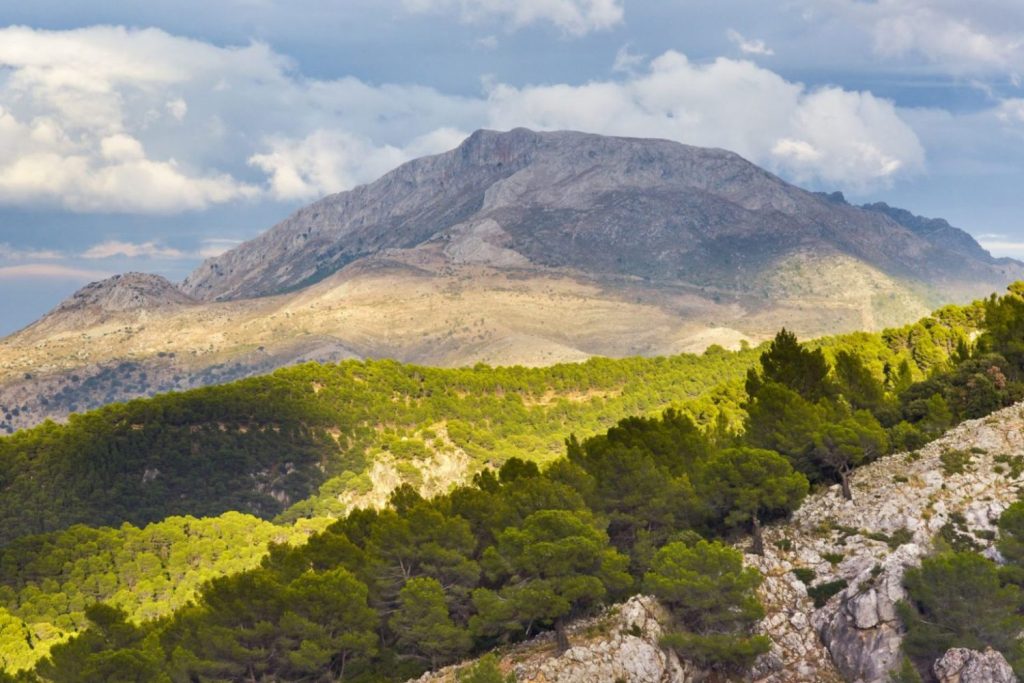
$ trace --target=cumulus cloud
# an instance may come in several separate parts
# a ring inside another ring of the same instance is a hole
[[[0,91],[0,205],[49,204],[80,212],[176,212],[257,197],[302,201],[370,181],[408,159],[450,149],[475,127],[561,129],[639,136],[659,136],[693,144],[726,147],[794,179],[823,182],[848,189],[871,188],[922,169],[925,153],[892,104],[866,93],[830,88],[809,90],[749,61],[723,58],[700,65],[671,50],[652,60],[621,50],[613,78],[585,83],[518,87],[490,81],[479,96],[456,96],[418,85],[370,84],[352,77],[329,80],[302,77],[291,62],[259,43],[226,48],[154,30],[97,27],[59,32],[14,28],[0,30],[0,68],[7,70]],[[512,22],[559,17],[571,27],[574,16],[611,18],[622,3],[598,2],[453,3],[461,12],[504,12]]]
[[[922,145],[891,102],[864,92],[852,92],[833,87],[809,90],[749,61],[720,58],[709,64],[695,64],[678,52],[668,52],[652,61],[647,72],[619,81],[593,82],[582,86],[560,85],[517,88],[505,85],[494,86],[489,97],[491,126],[501,128],[523,125],[543,129],[577,128],[600,133],[662,137],[696,145],[723,147],[801,181],[821,181],[856,191],[889,184],[898,175],[922,171],[925,159]]]
[[[120,28],[100,27],[70,31],[47,31],[13,27],[0,30],[0,67],[8,72],[0,87],[0,147],[6,151],[0,162],[0,202],[11,204],[50,203],[76,211],[171,212],[194,209],[256,195],[257,188],[217,171],[208,171],[168,155],[149,155],[139,136],[159,127],[162,118],[179,123],[188,110],[180,96],[166,101],[165,91],[224,71],[268,78],[280,73],[279,67],[260,68],[278,59],[260,45],[228,51],[154,30],[132,31]],[[156,100],[165,100],[163,112],[153,106]]]
[[[468,134],[452,129],[442,128],[415,139],[406,146],[376,145],[368,139],[340,131],[318,130],[300,139],[290,138],[270,138],[265,142],[271,151],[250,156],[249,163],[268,174],[272,195],[281,200],[309,199],[370,181],[411,159],[448,150],[457,146]]]
[[[579,36],[597,30],[607,29],[621,22],[624,15],[622,0],[404,0],[405,7],[412,12],[448,12],[457,11],[465,21],[508,20],[514,28],[542,22],[549,22],[568,34]]]
[[[185,252],[151,241],[143,243],[136,243],[113,240],[94,245],[81,254],[82,258],[89,259],[104,259],[116,257],[139,258],[175,259],[184,258],[188,256]]]
[[[771,56],[775,54],[773,49],[769,48],[763,40],[746,38],[740,33],[732,28],[727,31],[727,36],[730,41],[738,47],[741,52],[745,54],[767,56]]]
[[[860,26],[870,32],[875,52],[884,57],[915,57],[958,75],[998,73],[1016,75],[1024,70],[1024,5],[1016,0],[974,0],[970,3],[959,0],[879,0],[875,2],[862,2],[858,0],[827,0],[808,4],[812,12],[824,11],[832,13],[850,26]]]
[[[17,280],[33,278],[40,279],[80,280],[100,280],[113,276],[111,272],[79,268],[55,263],[32,263],[9,266],[0,266],[0,280]]]

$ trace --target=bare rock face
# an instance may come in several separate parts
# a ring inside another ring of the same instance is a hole
[[[501,653],[501,669],[514,673],[517,683],[689,683],[703,679],[703,673],[659,646],[659,641],[669,616],[655,599],[647,596],[635,596],[626,602],[610,609],[602,616],[578,622],[570,628],[569,635],[572,646],[560,656],[556,651],[550,633]],[[426,674],[417,680],[421,683],[450,683],[456,680],[456,673],[465,665],[458,665]]]
[[[30,335],[52,334],[56,332],[80,330],[112,318],[123,320],[126,314],[144,316],[153,311],[197,304],[195,300],[165,278],[158,275],[130,272],[86,285],[24,331]]]
[[[933,672],[940,683],[1016,683],[1018,679],[1002,654],[990,648],[982,652],[960,648],[948,650],[943,657],[934,663]]]
[[[508,267],[570,268],[593,275],[636,277],[732,289],[745,287],[793,253],[839,254],[855,258],[894,277],[934,287],[953,296],[986,295],[1024,273],[1024,263],[993,259],[968,234],[943,222],[934,224],[896,209],[864,208],[798,188],[728,151],[687,146],[666,140],[610,137],[565,131],[540,133],[518,128],[509,132],[477,131],[453,151],[408,162],[373,183],[327,197],[303,209],[260,236],[201,265],[183,284],[184,292],[206,301],[248,298],[295,290],[317,282],[351,263],[386,250],[410,250],[430,244],[457,243],[448,253],[452,259]]]
[[[898,667],[902,657],[900,649],[904,629],[896,613],[895,604],[907,597],[901,581],[907,568],[919,565],[922,552],[918,545],[911,543],[900,547],[881,563],[864,569],[840,595],[838,599],[814,614],[815,624],[837,667],[847,680],[884,681],[890,672]]]
[[[906,569],[917,566],[931,549],[934,536],[948,523],[959,533],[968,536],[991,556],[996,521],[1004,509],[1018,500],[1024,476],[1008,472],[995,458],[1024,455],[1024,404],[1017,404],[981,419],[964,422],[914,454],[893,454],[859,469],[853,475],[853,501],[844,500],[837,487],[809,497],[788,523],[766,528],[766,556],[746,555],[746,561],[767,576],[761,592],[768,614],[760,629],[773,641],[773,651],[759,662],[753,680],[765,683],[838,680],[860,683],[885,683],[900,664],[904,628],[895,611],[895,604],[906,597],[902,582]],[[1010,667],[999,666],[999,653],[975,653],[955,649],[934,672],[943,681],[1004,681]],[[941,463],[942,453],[953,450],[972,454],[962,473],[945,473]],[[842,588],[818,608],[807,598],[807,588],[837,583]],[[807,586],[793,571],[797,568],[813,575]],[[808,638],[808,623],[816,637]]]

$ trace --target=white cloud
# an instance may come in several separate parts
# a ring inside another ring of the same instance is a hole
[[[38,203],[55,204],[74,211],[174,212],[254,196],[258,189],[222,173],[206,171],[166,155],[148,155],[140,136],[159,126],[162,118],[178,123],[188,110],[181,96],[167,101],[165,92],[223,71],[271,80],[280,73],[280,59],[258,44],[238,49],[223,49],[153,30],[131,31],[122,28],[98,27],[68,31],[43,31],[20,27],[0,29],[0,68],[8,73],[0,85],[0,148],[6,152],[0,160],[0,202],[20,205]],[[157,100],[165,101],[163,112],[152,104]]]
[[[738,47],[741,52],[745,54],[765,56],[771,56],[775,54],[773,49],[769,48],[763,40],[746,38],[737,31],[730,28],[727,32],[728,39]]]
[[[1024,256],[1024,242],[1007,239],[996,239],[989,237],[979,236],[978,241],[980,245],[994,256],[1007,256],[1017,258]]]
[[[612,68],[613,72],[624,73],[632,73],[646,62],[646,56],[632,52],[628,43],[619,48],[616,54]]]
[[[63,254],[57,251],[47,249],[17,248],[7,243],[0,243],[0,261],[48,260],[55,260],[63,258]]]
[[[1014,0],[880,0],[873,2],[863,2],[859,0],[816,0],[808,5],[814,12],[824,8],[849,26],[859,26],[870,32],[875,52],[886,58],[913,57],[935,65],[952,74],[961,75],[996,73],[1014,75],[1024,70],[1024,3]]]
[[[229,250],[242,243],[242,240],[225,238],[209,238],[202,241],[198,254],[201,258],[209,258],[219,256]]]
[[[480,49],[487,50],[493,50],[497,48],[499,44],[497,36],[493,35],[488,35],[474,40],[474,46]]]
[[[16,280],[32,278],[44,279],[83,280],[100,280],[113,276],[111,272],[79,268],[52,263],[34,263],[0,267],[0,280]]]
[[[549,22],[568,34],[579,36],[597,30],[609,29],[622,21],[624,14],[622,0],[404,0],[405,7],[412,12],[445,12],[458,11],[465,21],[509,20],[514,28],[542,22]]]
[[[678,52],[668,52],[652,61],[648,72],[619,81],[592,82],[582,86],[560,85],[517,88],[505,85],[493,86],[489,96],[490,125],[501,129],[521,125],[542,129],[575,128],[598,133],[661,137],[701,146],[715,146],[733,150],[753,161],[803,181],[819,181],[854,191],[887,185],[900,175],[920,172],[924,166],[924,151],[913,130],[903,121],[892,103],[867,93],[828,88],[809,90],[751,62],[721,58],[707,65],[695,64]]]
[[[140,258],[175,259],[188,258],[190,255],[180,250],[168,247],[152,241],[143,243],[136,243],[113,240],[94,245],[81,254],[82,258],[89,259],[105,259],[115,257]]]
[[[271,151],[251,156],[248,162],[268,174],[273,195],[282,200],[309,199],[374,180],[402,163],[417,157],[453,149],[466,137],[467,133],[450,129],[438,129],[400,148],[392,145],[376,145],[368,139],[337,131],[318,130],[301,139],[271,138],[266,142]]]
[[[1024,124],[1024,99],[1018,98],[1009,98],[1001,101],[995,110],[996,116],[1000,121],[1010,124]]]
[[[722,58],[706,64],[693,63],[680,53],[670,51],[650,61],[621,49],[614,78],[586,83],[520,87],[490,82],[481,96],[455,96],[417,85],[373,85],[351,77],[327,80],[302,77],[290,62],[258,42],[240,47],[221,47],[156,31],[98,27],[61,32],[16,28],[0,29],[0,68],[7,68],[0,92],[0,205],[48,204],[79,212],[175,212],[264,196],[285,200],[308,199],[370,181],[404,160],[452,148],[475,127],[568,128],[600,133],[663,137],[688,143],[728,148],[794,179],[817,181],[852,189],[873,187],[922,169],[924,153],[889,101],[835,88],[809,90],[749,61]],[[450,2],[459,11],[496,13],[513,22],[560,17],[571,25],[573,16],[613,18],[622,3],[598,2]]]
[[[183,121],[188,111],[188,107],[187,103],[184,99],[179,97],[169,101],[166,104],[166,109],[173,118],[178,121]]]

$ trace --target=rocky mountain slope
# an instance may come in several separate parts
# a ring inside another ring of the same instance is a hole
[[[844,500],[838,486],[811,495],[789,521],[766,528],[766,555],[745,555],[746,563],[759,569],[766,578],[759,592],[768,612],[759,629],[773,641],[772,651],[760,658],[749,680],[766,683],[847,681],[885,683],[900,665],[903,631],[894,606],[907,595],[902,585],[903,573],[931,551],[938,533],[963,534],[992,557],[997,557],[993,545],[998,515],[1024,493],[1024,404],[1018,404],[981,419],[965,422],[917,452],[894,454],[857,470],[853,476],[853,501]],[[502,669],[514,675],[517,682],[684,683],[701,680],[703,673],[660,648],[658,642],[666,621],[660,606],[650,597],[636,597],[596,618],[579,622],[570,632],[571,648],[559,657],[551,634],[499,653]],[[1007,683],[1017,680],[1000,653],[955,649],[933,664],[933,674],[941,683]],[[808,594],[809,587],[844,581],[845,586],[818,608]],[[465,664],[422,676],[420,683],[450,683]],[[949,467],[948,452],[968,458],[962,472]],[[805,584],[808,569],[815,577]],[[804,581],[793,571],[804,570]]]
[[[208,300],[247,298],[296,289],[329,275],[352,261],[388,249],[412,249],[431,242],[441,243],[450,259],[513,267],[532,265],[574,268],[586,273],[685,281],[697,285],[747,289],[779,259],[799,251],[852,256],[890,275],[941,286],[1001,284],[1009,264],[997,262],[980,249],[964,249],[964,233],[946,234],[914,223],[880,207],[869,211],[806,192],[724,150],[696,148],[664,140],[618,138],[571,132],[541,133],[518,129],[505,133],[478,131],[452,152],[408,162],[376,182],[320,200],[255,239],[205,263],[182,284],[187,294]]]
[[[983,296],[1024,275],[1024,264],[991,257],[966,233],[940,220],[925,219],[885,205],[852,206],[839,196],[806,192],[726,151],[691,147],[663,140],[614,138],[568,132],[540,133],[519,129],[504,133],[478,131],[452,152],[409,162],[371,184],[322,199],[253,240],[200,266],[178,289],[159,277],[130,274],[88,286],[38,322],[0,341],[0,430],[15,429],[114,401],[244,377],[298,361],[376,356],[445,367],[477,363],[539,365],[603,356],[661,355],[762,341],[785,325],[804,337],[862,329],[875,330],[917,319],[938,305]]]

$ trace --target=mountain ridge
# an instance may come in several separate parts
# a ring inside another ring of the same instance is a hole
[[[130,274],[88,286],[36,323],[0,341],[0,430],[13,430],[111,402],[242,378],[301,361],[383,357],[426,365],[547,365],[599,356],[660,356],[764,341],[783,325],[806,338],[863,329],[874,330],[903,325],[946,303],[966,303],[1024,277],[1024,263],[992,257],[966,233],[939,219],[927,219],[882,204],[854,207],[841,195],[807,192],[725,150],[691,147],[670,141],[516,129],[508,132],[478,131],[452,151],[406,163],[375,182],[318,200],[249,242],[201,265],[177,288],[162,278]]]
[[[754,276],[777,258],[800,248],[837,251],[871,263],[888,274],[945,283],[959,279],[986,279],[996,283],[1002,273],[985,272],[1002,266],[964,232],[939,219],[925,219],[883,204],[860,206],[797,188],[729,151],[694,147],[666,140],[610,137],[569,131],[543,132],[515,129],[506,133],[479,130],[450,152],[410,161],[372,183],[329,196],[299,211],[256,238],[202,264],[182,284],[183,292],[205,300],[245,298],[291,291],[317,281],[359,259],[387,249],[412,249],[487,222],[493,237],[537,267],[577,268],[590,274],[626,275],[707,284],[724,282],[736,287],[739,275]]]

